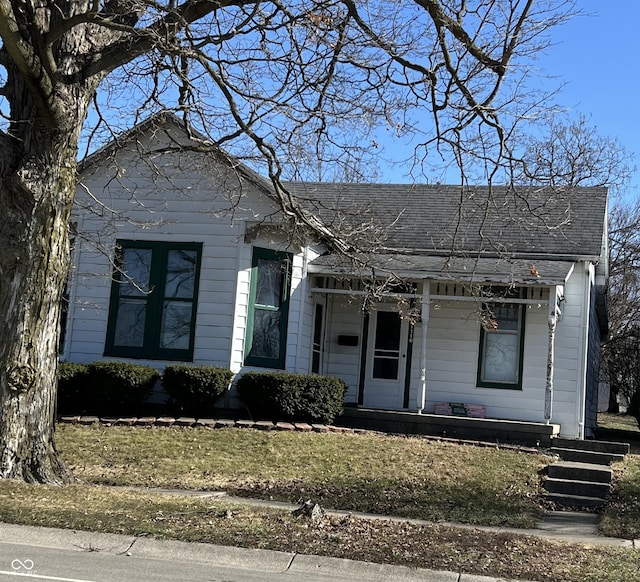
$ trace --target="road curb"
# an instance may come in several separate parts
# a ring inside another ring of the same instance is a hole
[[[334,579],[374,582],[510,582],[506,579],[381,564],[354,560],[258,549],[253,549],[147,538],[134,536],[0,523],[0,543],[22,545],[40,546],[52,549],[73,550],[80,552],[99,552],[135,558],[190,562],[267,573],[287,572],[292,573],[320,575],[328,580]]]

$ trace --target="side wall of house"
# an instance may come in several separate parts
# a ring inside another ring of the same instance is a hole
[[[594,281],[592,281],[590,299],[590,311],[587,360],[586,381],[585,426],[585,437],[590,438],[594,438],[597,427],[597,419],[599,399],[601,354],[601,332],[596,310],[597,300],[597,289]]]
[[[590,307],[590,271],[591,267],[582,263],[576,263],[574,270],[565,287],[564,292],[565,300],[561,303],[562,315],[557,325],[556,338],[553,408],[552,422],[561,425],[561,435],[573,438],[582,437],[584,419],[586,370],[587,364],[587,349]]]

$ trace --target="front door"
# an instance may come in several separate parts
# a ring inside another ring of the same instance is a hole
[[[394,410],[402,409],[403,404],[407,349],[407,324],[393,307],[383,305],[370,313],[369,321],[363,402],[363,406],[367,407]]]

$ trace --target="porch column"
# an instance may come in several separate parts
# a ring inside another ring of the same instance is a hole
[[[422,287],[421,312],[422,335],[420,363],[421,367],[421,380],[418,392],[417,407],[419,415],[423,412],[426,400],[426,376],[427,354],[427,334],[430,311],[430,280],[424,280]]]
[[[544,418],[547,424],[550,422],[553,410],[553,397],[554,383],[553,379],[554,373],[555,345],[555,336],[557,321],[557,287],[550,288],[548,308],[549,309],[548,318],[548,348],[547,365]]]

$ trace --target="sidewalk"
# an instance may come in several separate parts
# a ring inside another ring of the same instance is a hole
[[[205,565],[217,568],[264,573],[264,581],[280,574],[300,580],[336,580],[354,582],[370,581],[375,582],[511,582],[504,579],[453,572],[440,571],[385,565],[346,559],[282,552],[153,539],[142,537],[16,525],[0,523],[0,544],[13,544],[67,551],[117,556]],[[450,527],[497,533],[506,532],[519,535],[534,536],[590,546],[610,546],[628,548],[640,548],[640,540],[627,540],[598,536],[596,514],[552,511],[535,529],[528,530],[498,527],[475,526],[453,523],[439,523]],[[294,504],[231,496],[223,492],[144,488],[124,488],[164,495],[222,499],[233,503],[276,508],[289,511],[299,508]],[[343,516],[349,514],[363,519],[400,521],[421,525],[430,525],[428,521],[389,516],[325,509],[326,513]]]
[[[640,540],[632,540],[608,537],[600,535],[597,527],[598,516],[592,513],[580,512],[555,511],[548,513],[535,529],[510,528],[497,526],[484,526],[445,522],[437,523],[449,527],[498,533],[506,533],[547,538],[565,542],[594,546],[596,545],[640,549]],[[197,491],[157,488],[145,488],[123,487],[125,489],[130,489],[163,495],[167,495],[224,499],[232,503],[274,508],[289,511],[299,508],[299,504],[233,496],[221,491]],[[341,516],[351,515],[359,518],[371,520],[383,520],[432,526],[433,522],[424,520],[332,509],[322,507],[327,514]]]

